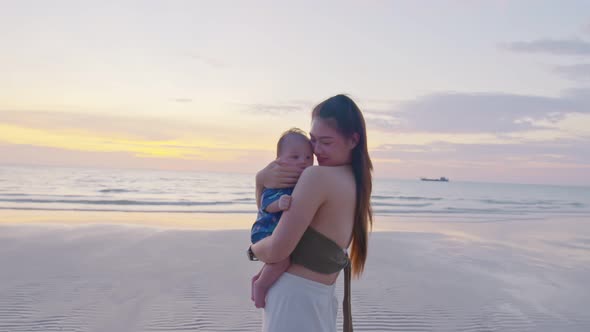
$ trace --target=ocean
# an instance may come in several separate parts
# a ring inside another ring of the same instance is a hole
[[[254,174],[242,174],[166,171],[76,168],[42,167],[11,167],[0,167],[0,209],[9,210],[141,212],[166,213],[256,213],[254,190]],[[375,216],[424,216],[435,219],[440,216],[449,219],[470,222],[496,221],[505,218],[534,218],[559,215],[590,216],[590,187],[464,182],[451,180],[450,182],[425,182],[418,180],[403,180],[375,178],[372,199]]]

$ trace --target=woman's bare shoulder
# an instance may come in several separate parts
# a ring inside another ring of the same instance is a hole
[[[307,167],[304,171],[303,170],[302,176],[315,177],[321,177],[329,174],[334,175],[338,174],[344,170],[344,167],[338,166],[324,166],[315,165]]]
[[[315,166],[310,166],[305,169],[302,173],[299,179],[297,184],[305,183],[317,188],[319,184],[320,185],[325,182],[330,175],[330,167],[322,166],[317,166],[313,165]]]
[[[302,173],[299,179],[299,181],[303,180],[307,181],[312,180],[310,181],[315,181],[321,179],[323,174],[326,172],[325,167],[313,165],[306,168]]]
[[[301,175],[300,180],[304,179],[313,183],[316,188],[318,184],[327,184],[333,181],[341,181],[345,178],[351,177],[352,173],[349,167],[343,166],[323,166],[315,165],[306,168]]]

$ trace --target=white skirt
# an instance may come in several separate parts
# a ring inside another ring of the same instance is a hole
[[[335,295],[335,284],[327,285],[285,272],[269,290],[267,294],[265,307],[263,313],[263,332],[335,332],[338,306],[338,301]]]

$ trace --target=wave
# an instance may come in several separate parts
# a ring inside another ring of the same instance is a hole
[[[434,204],[430,203],[418,203],[410,204],[412,203],[406,204],[387,203],[379,202],[372,202],[372,206],[376,206],[395,207],[424,207],[431,206]]]
[[[148,206],[200,206],[223,205],[241,204],[240,202],[234,201],[211,201],[207,202],[185,201],[148,201],[126,200],[75,200],[53,199],[4,199],[0,198],[0,202],[19,203],[32,203],[55,204],[55,203],[62,204],[73,204],[96,205],[124,205],[131,206],[135,205]]]
[[[255,215],[257,211],[255,209],[251,210],[179,210],[144,210],[138,209],[130,210],[126,209],[104,208],[61,208],[39,207],[0,207],[0,210],[39,211],[66,211],[89,212],[113,212],[136,213],[194,213],[217,214],[251,214]]]
[[[23,196],[17,194],[9,195],[0,195],[0,203],[14,203],[18,205],[34,204],[43,205],[65,204],[73,207],[62,210],[74,210],[78,208],[82,211],[88,206],[120,206],[116,211],[125,210],[124,206],[129,206],[129,210],[139,206],[154,207],[153,211],[162,206],[177,207],[182,213],[188,207],[227,207],[239,205],[251,205],[255,211],[255,198],[240,197],[226,200],[197,201],[185,200],[145,200],[123,199],[88,199],[88,196],[77,196],[73,195],[70,197],[80,197],[84,199],[71,199],[67,196],[47,195],[38,195],[42,198],[19,198]],[[496,214],[501,215],[508,214],[517,215],[543,212],[544,213],[570,212],[578,213],[587,212],[586,205],[579,203],[565,203],[557,205],[515,204],[502,206],[498,203],[494,207],[481,205],[477,207],[468,207],[436,206],[433,202],[399,203],[378,200],[372,202],[375,211],[388,214],[426,213],[471,214]],[[43,207],[33,207],[37,209],[46,209]],[[511,202],[495,200],[495,202]],[[106,208],[100,208],[101,212]],[[71,205],[78,205],[77,208]]]
[[[370,197],[373,199],[389,199],[410,200],[420,200],[437,201],[441,200],[444,198],[435,197],[431,197],[411,196],[402,196],[382,195],[374,195]]]
[[[21,193],[0,193],[0,202],[4,196],[13,197],[29,197],[33,196],[46,197],[87,197],[83,195],[76,195],[68,194],[64,195],[46,194],[35,194],[33,195]]]
[[[138,192],[137,190],[119,189],[113,188],[115,189],[103,189],[98,191],[98,192],[103,193],[125,193]]]
[[[92,205],[114,205],[137,206],[177,206],[181,207],[186,206],[204,206],[227,205],[243,204],[250,203],[254,204],[255,200],[252,198],[238,198],[226,201],[199,201],[149,201],[127,200],[83,200],[61,199],[35,199],[31,198],[21,199],[6,199],[0,198],[0,202],[17,203],[28,203],[51,204],[69,204]],[[372,206],[393,207],[413,207],[415,208],[431,206],[433,203],[409,203],[403,204],[379,202],[372,202]]]
[[[236,199],[235,200],[235,201],[244,202],[255,202],[255,199],[253,198],[238,198]]]
[[[487,199],[479,200],[479,202],[485,203],[488,204],[509,205],[527,205],[525,206],[534,205],[548,205],[559,204],[559,201],[545,200],[521,201],[501,200]]]
[[[532,210],[524,211],[499,210],[491,209],[454,209],[450,208],[437,210],[431,209],[380,209],[378,208],[373,210],[374,215],[379,216],[412,215],[422,215],[441,216],[448,215],[477,216],[482,218],[482,222],[492,217],[506,216],[510,216],[511,219],[516,216],[520,217],[537,215],[542,212],[542,214],[577,216],[587,216],[589,211],[574,211],[570,210],[550,211],[536,211]],[[64,208],[44,206],[38,207],[0,206],[0,210],[39,211],[64,211],[87,212],[110,212],[133,213],[168,213],[173,214],[177,213],[196,214],[252,214],[254,217],[257,212],[255,208],[249,209],[219,209],[215,210],[207,209],[204,205],[202,209],[127,209],[123,207],[118,208],[107,205],[103,207],[80,207]]]
[[[476,214],[497,215],[516,214],[520,215],[526,213],[523,211],[510,211],[506,210],[486,209],[463,209],[453,208],[431,209],[379,209],[379,208],[372,211],[376,214],[390,215],[401,214]]]
[[[505,215],[520,216],[540,214],[549,214],[556,215],[560,214],[577,215],[588,215],[588,211],[555,209],[549,210],[517,210],[495,209],[458,208],[449,208],[433,209],[382,209],[378,208],[373,211],[376,214],[385,215],[408,214],[433,214],[431,215],[445,214],[458,215],[462,214],[469,215],[481,215],[494,216]]]

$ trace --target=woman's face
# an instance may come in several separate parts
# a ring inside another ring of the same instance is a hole
[[[311,141],[315,155],[320,166],[338,166],[348,164],[351,162],[351,152],[355,145],[352,139],[346,138],[335,129],[331,119],[324,119],[317,117],[313,119],[310,132]]]

